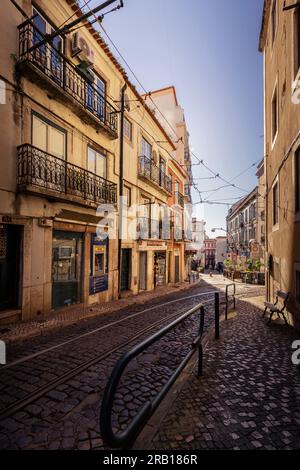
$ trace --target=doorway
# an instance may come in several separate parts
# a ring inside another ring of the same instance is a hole
[[[0,225],[0,310],[19,308],[19,289],[20,267],[21,262],[20,257],[21,227],[16,225]]]
[[[166,273],[166,252],[155,252],[154,257],[154,287],[163,286],[165,285]]]
[[[139,290],[146,290],[147,288],[147,252],[140,252],[139,257]]]
[[[121,292],[130,290],[130,286],[131,268],[131,249],[122,249],[122,256],[121,277]]]
[[[72,305],[80,302],[81,296],[82,272],[82,257],[83,253],[82,243],[83,237],[82,233],[54,231],[53,235],[52,252],[52,307],[55,309]]]

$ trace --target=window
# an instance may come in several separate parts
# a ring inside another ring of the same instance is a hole
[[[66,131],[53,124],[46,119],[39,115],[33,114],[32,117],[32,145],[54,156],[59,158],[66,159]]]
[[[300,270],[296,270],[296,300],[299,304],[300,302]]]
[[[150,160],[151,160],[152,148],[150,144],[143,138],[142,139],[142,156],[148,158]]]
[[[94,78],[93,84],[87,84],[87,95],[86,99],[87,103],[87,107],[94,113],[103,121],[105,121],[105,103],[106,89],[106,85],[105,81],[93,72],[90,72]]]
[[[124,135],[127,140],[131,142],[132,140],[132,124],[128,119],[124,118]]]
[[[300,148],[299,148],[296,153],[295,156],[295,181],[296,201],[296,212],[299,212],[300,210]]]
[[[296,77],[300,67],[300,7],[299,7],[295,9],[294,20],[294,53],[295,73],[295,77]]]
[[[175,198],[175,203],[178,204],[179,202],[179,182],[177,181],[176,180],[174,184]]]
[[[273,3],[271,18],[271,28],[272,40],[272,44],[274,43],[277,27],[277,0],[274,0]]]
[[[272,142],[274,142],[277,135],[278,129],[278,101],[277,84],[275,89],[272,100],[271,110],[272,128]]]
[[[105,155],[97,151],[90,147],[88,147],[88,156],[87,169],[91,172],[98,175],[99,176],[106,179],[107,175],[107,159]]]
[[[93,276],[97,277],[102,275],[105,274],[106,268],[105,270],[106,250],[106,246],[98,245],[93,245]]]
[[[273,261],[273,277],[275,281],[279,283],[280,281],[281,276],[280,275],[280,266],[278,261],[274,260]]]
[[[278,224],[279,222],[279,188],[278,183],[277,181],[273,187],[273,224],[274,226]]]
[[[144,239],[150,237],[151,231],[151,202],[150,198],[142,197],[141,203],[139,206],[139,229],[140,237]]]
[[[126,186],[124,186],[123,191],[123,196],[127,199],[125,200],[124,198],[124,205],[128,207],[132,206],[131,205],[131,188],[130,188]]]

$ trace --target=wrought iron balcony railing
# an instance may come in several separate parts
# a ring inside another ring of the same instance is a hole
[[[81,203],[106,203],[115,205],[117,202],[117,185],[95,174],[39,149],[29,144],[25,144],[18,147],[18,171],[17,182],[19,191],[31,191],[52,196],[62,200],[77,197]]]
[[[139,176],[142,176],[155,183],[170,193],[172,192],[172,178],[169,176],[150,159],[144,156],[139,156]]]
[[[184,196],[178,191],[176,191],[175,194],[175,200],[176,204],[177,204],[182,207],[184,207]]]
[[[28,20],[19,26],[19,65],[29,64],[42,73],[47,80],[55,86],[60,88],[64,95],[69,97],[82,107],[84,113],[92,113],[92,119],[96,119],[115,139],[117,137],[118,125],[118,115],[117,110],[96,87],[88,76],[82,72],[56,48],[47,42],[41,46],[32,50],[31,49],[34,45],[39,43],[43,38],[41,34],[32,22]]]

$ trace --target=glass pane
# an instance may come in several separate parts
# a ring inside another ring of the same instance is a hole
[[[126,198],[126,200],[125,204],[128,206],[132,205],[131,204],[131,189],[126,187],[125,186],[123,190],[124,198]]]
[[[65,134],[57,129],[51,126],[48,126],[48,130],[49,134],[48,135],[49,139],[48,146],[48,152],[55,156],[59,157],[60,158],[65,159]]]
[[[125,117],[124,122],[124,134],[128,140],[131,140],[131,124]]]
[[[47,32],[47,24],[45,20],[40,16],[34,8],[33,11],[33,15],[36,15],[34,19],[33,20],[33,24],[38,28],[33,30],[33,44],[37,44],[38,43],[43,39],[43,34],[44,36]],[[34,54],[37,56],[45,56],[46,52],[46,45],[42,45],[38,50],[35,50]],[[45,57],[41,57],[42,59]]]
[[[54,76],[59,81],[63,80],[62,79],[63,65],[63,60],[59,53],[57,51],[63,52],[62,51],[62,38],[58,36],[53,39],[53,44],[54,48],[51,48],[51,71]],[[51,33],[53,31],[52,27],[51,29]]]
[[[38,28],[41,33],[46,34],[46,22],[34,8],[33,10],[33,15],[35,16],[33,20],[34,25]]]
[[[147,158],[150,159],[151,159],[151,147],[149,143],[144,139],[142,139],[142,155]]]
[[[47,127],[46,123],[41,120],[37,117],[33,115],[33,120],[32,127],[33,125],[32,134],[32,144],[36,147],[44,151],[47,151]]]
[[[89,148],[88,149],[88,171],[95,173],[96,157],[96,153],[93,149]]]

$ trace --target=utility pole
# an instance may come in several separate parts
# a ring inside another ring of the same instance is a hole
[[[30,47],[27,52],[29,53],[36,49],[40,48],[42,46],[47,42],[49,42],[56,37],[66,32],[81,22],[88,19],[91,16],[102,10],[118,0],[107,0],[107,1],[91,10],[70,23],[54,31],[50,35],[45,35],[43,39],[39,42]],[[120,4],[119,8],[123,8],[123,0],[120,0]]]
[[[123,213],[123,171],[124,149],[124,122],[125,100],[125,92],[127,88],[127,84],[124,84],[121,90],[121,99],[120,122],[120,155],[119,178],[119,207],[118,246],[118,295],[120,299],[121,293],[121,281],[122,259],[122,233],[123,219],[122,221]]]

